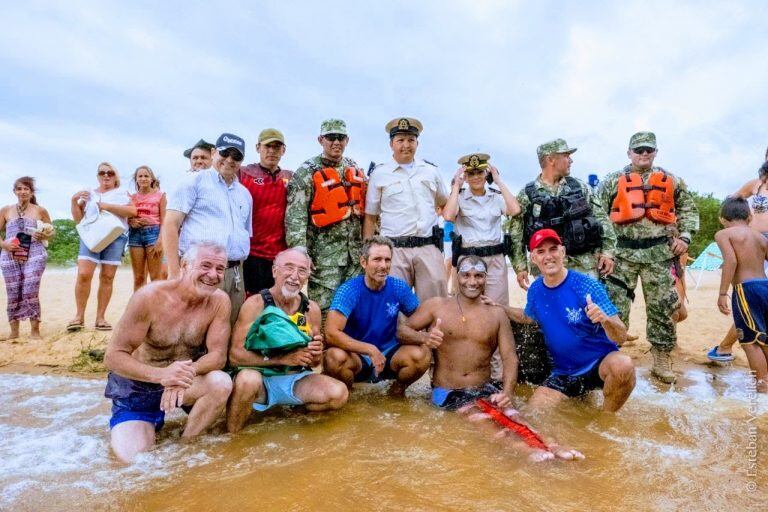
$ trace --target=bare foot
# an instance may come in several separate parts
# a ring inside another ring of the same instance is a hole
[[[490,414],[479,412],[477,413],[473,413],[468,416],[468,420],[472,422],[478,422],[486,420],[491,418]]]
[[[756,388],[757,392],[764,393],[768,393],[768,383],[764,380],[761,379],[756,381]]]
[[[586,458],[583,454],[576,450],[560,447],[551,447],[552,453],[558,458],[564,460],[582,460]]]
[[[42,340],[43,338],[40,333],[41,332],[32,332],[29,337],[30,339],[35,340]]]
[[[471,410],[476,407],[475,402],[471,402],[457,409],[457,412],[461,414],[468,414],[470,410]]]
[[[528,457],[530,461],[535,462],[542,462],[548,460],[552,460],[556,457],[553,453],[545,450],[541,450],[537,449],[532,452]]]
[[[0,341],[5,341],[17,339],[19,338],[19,334],[18,332],[16,333],[12,333],[6,336],[4,336],[0,337]]]

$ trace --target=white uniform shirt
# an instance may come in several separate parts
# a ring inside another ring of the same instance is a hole
[[[186,215],[183,221],[179,241],[179,253],[183,255],[192,243],[203,241],[213,241],[227,248],[228,260],[246,260],[250,250],[250,239],[252,232],[252,196],[236,177],[232,183],[228,184],[215,169],[207,169],[187,176],[180,186],[171,195],[166,209],[180,211]]]
[[[475,196],[467,185],[459,192],[458,201],[458,213],[455,220],[454,227],[455,232],[463,237],[463,246],[479,246],[500,244],[503,240],[502,233],[502,218],[506,209],[506,205],[501,194],[486,186],[484,195]]]
[[[422,160],[415,160],[411,169],[401,167],[396,161],[392,160],[376,167],[371,175],[366,196],[366,214],[381,216],[381,235],[389,237],[414,236],[427,237],[432,235],[432,228],[438,224],[438,216],[435,209],[438,204],[444,204],[447,199],[446,188],[439,174],[437,167]]]

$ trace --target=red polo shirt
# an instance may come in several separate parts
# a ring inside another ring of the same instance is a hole
[[[239,177],[240,182],[250,193],[253,199],[253,212],[252,216],[253,234],[251,238],[250,255],[271,260],[281,251],[287,248],[285,238],[285,228],[284,221],[287,203],[287,184],[293,175],[291,171],[278,168],[274,174],[269,172],[256,163],[245,166],[240,168]]]

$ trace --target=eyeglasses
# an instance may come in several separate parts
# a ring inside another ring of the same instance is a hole
[[[110,170],[108,171],[98,171],[98,176],[102,176],[113,177],[117,174],[114,171]]]
[[[330,142],[343,141],[347,139],[347,135],[341,134],[328,134],[323,136],[326,140]]]
[[[244,160],[244,155],[238,150],[234,148],[228,148],[218,153],[223,159],[230,158],[233,160],[238,162]]]
[[[645,154],[651,154],[656,152],[655,148],[647,147],[639,147],[637,148],[632,148],[634,149],[632,151],[636,154],[640,155]]]
[[[289,274],[298,273],[299,278],[307,278],[310,274],[310,270],[306,268],[298,267],[291,264],[286,265],[275,265],[280,269]]]

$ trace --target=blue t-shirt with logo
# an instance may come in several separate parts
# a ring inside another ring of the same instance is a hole
[[[348,319],[343,332],[356,340],[372,344],[383,352],[398,344],[396,336],[398,315],[399,311],[409,316],[416,310],[419,304],[417,297],[403,280],[388,275],[383,289],[371,290],[366,286],[363,274],[344,282],[337,290],[330,306],[330,310],[338,311]]]
[[[602,326],[598,323],[593,323],[586,314],[586,295],[590,293],[592,301],[609,317],[617,314],[618,310],[610,300],[603,286],[591,277],[575,271],[569,270],[564,281],[555,287],[551,288],[545,285],[542,278],[535,279],[528,290],[525,314],[537,322],[544,334],[545,341],[554,362],[553,374],[577,376],[588,372],[608,353],[618,350],[618,346],[608,338]]]

